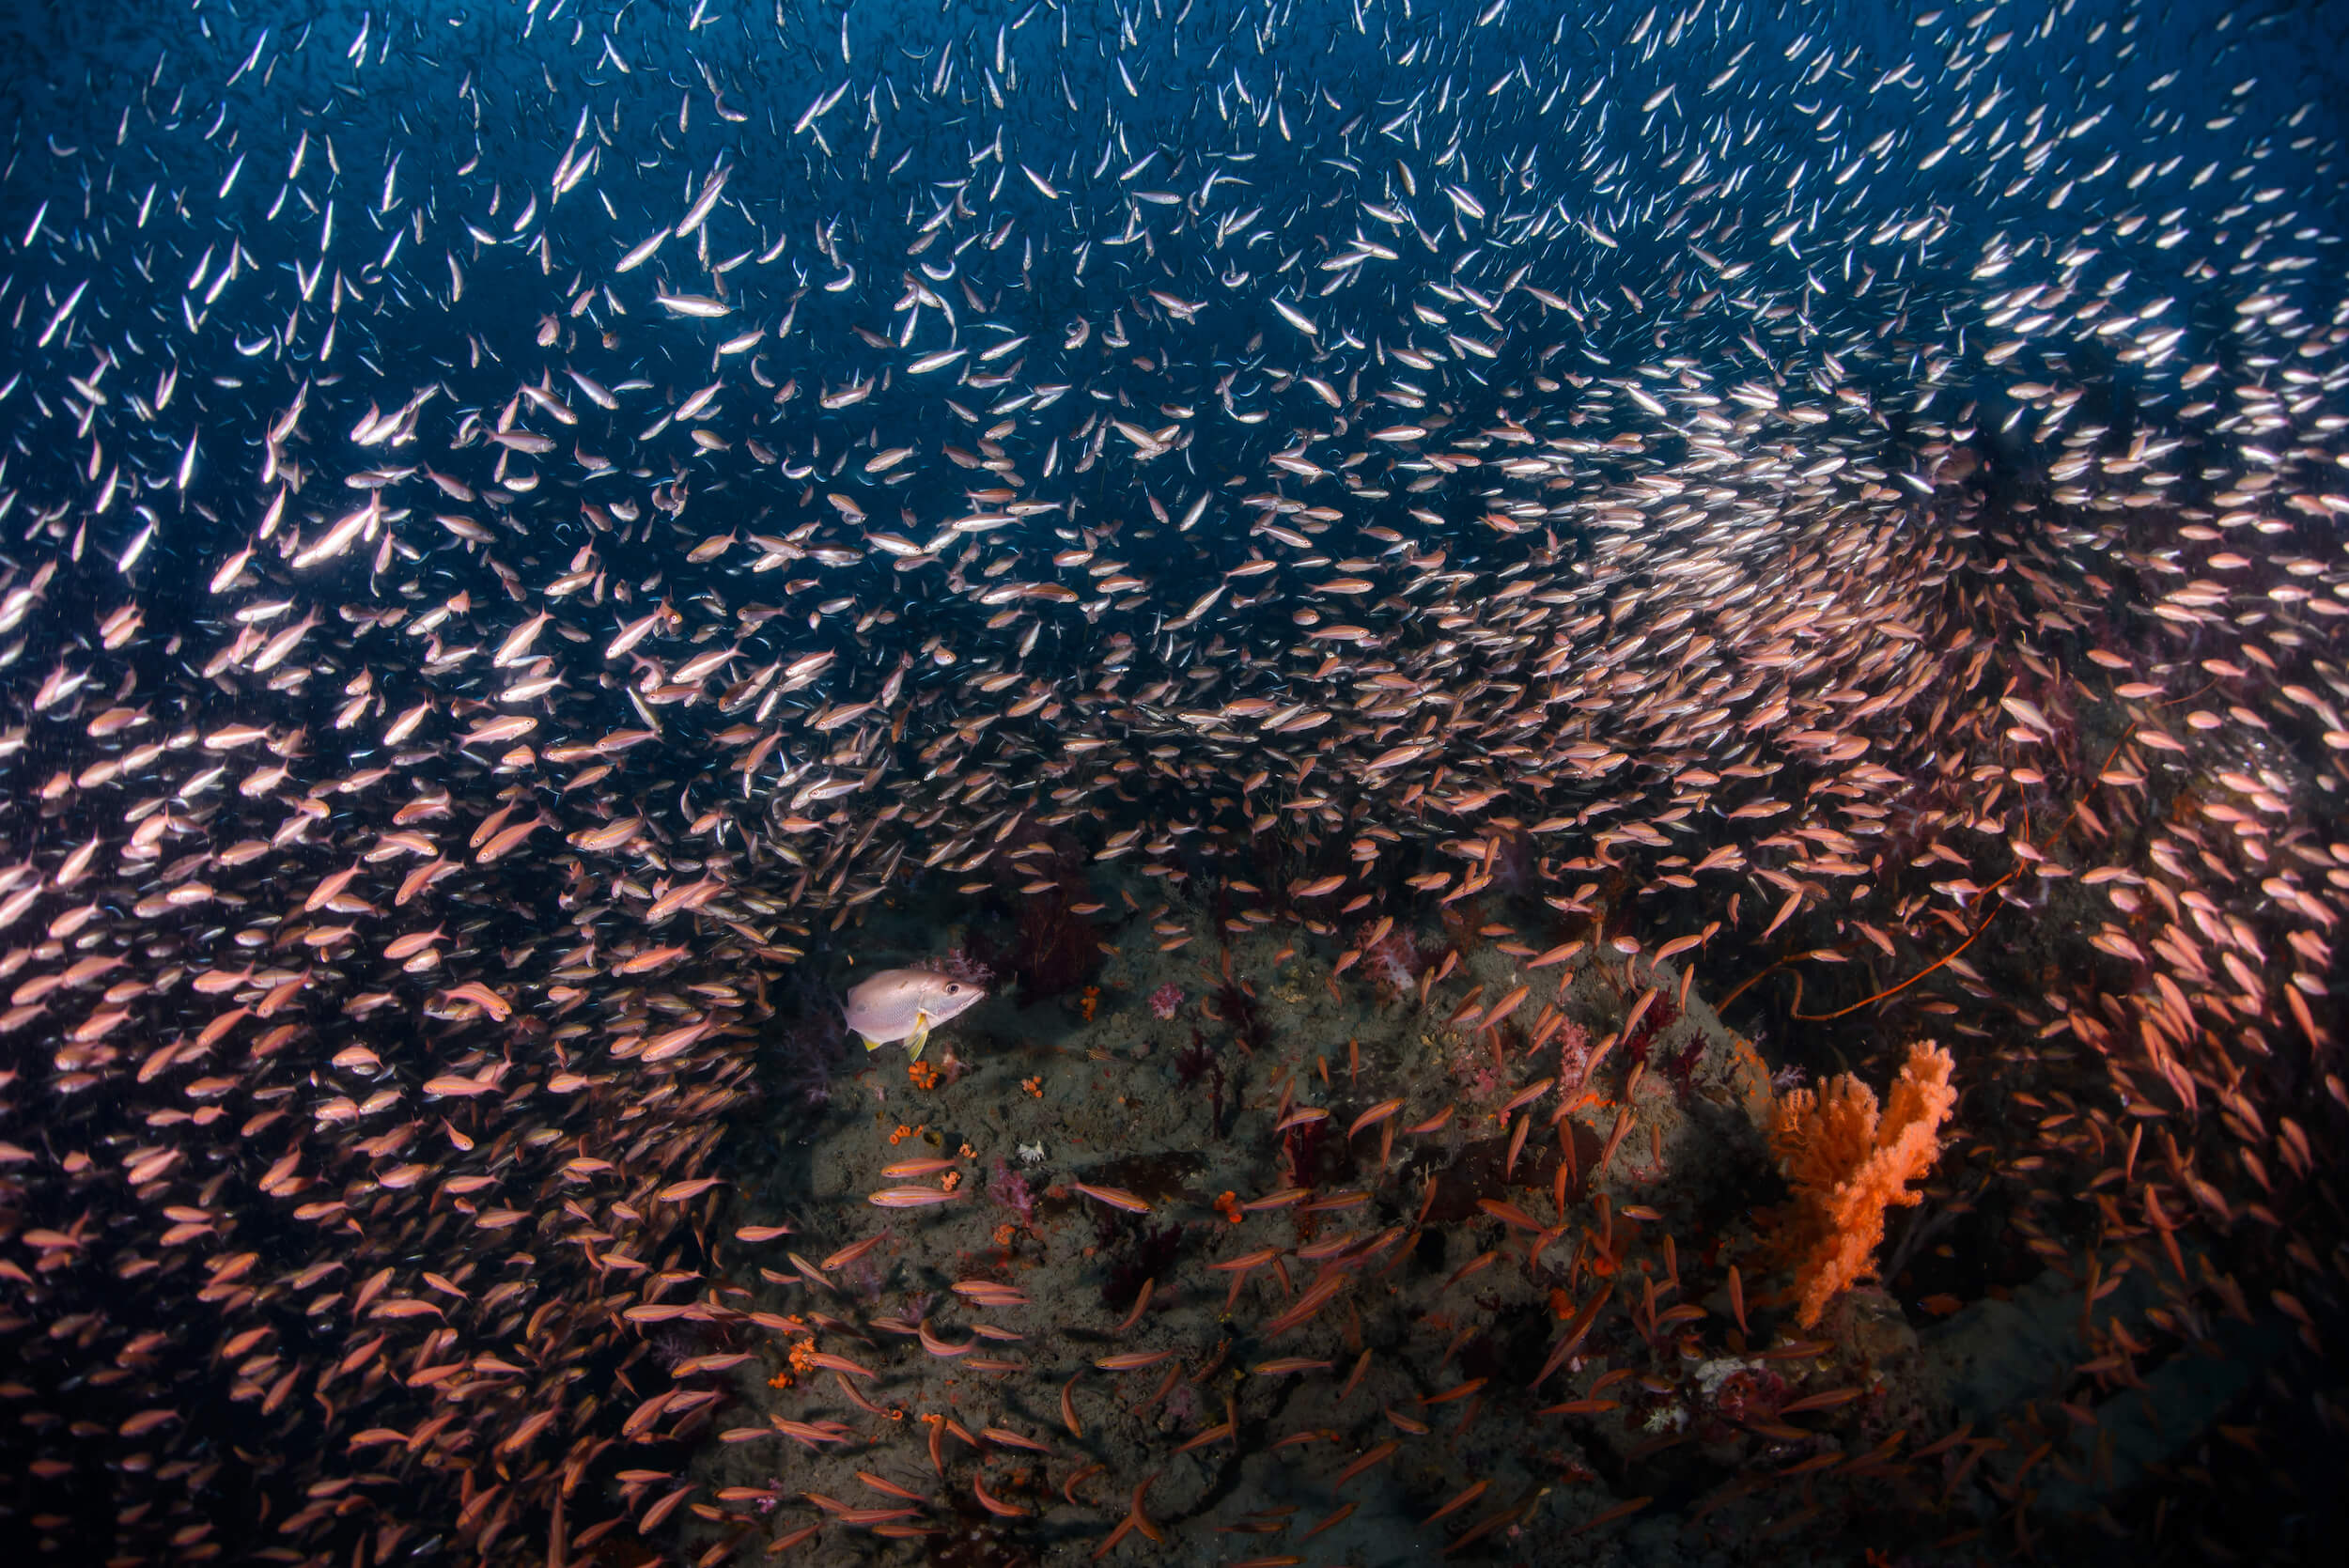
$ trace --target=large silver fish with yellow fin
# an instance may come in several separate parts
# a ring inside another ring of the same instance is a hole
[[[987,996],[983,986],[925,968],[882,970],[850,988],[846,998],[847,1021],[871,1051],[888,1044],[904,1042],[912,1060],[919,1060],[931,1029],[960,1015]]]

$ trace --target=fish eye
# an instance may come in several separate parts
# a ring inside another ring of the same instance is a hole
[[[950,984],[946,988],[946,995],[958,995],[962,988],[959,984]]]

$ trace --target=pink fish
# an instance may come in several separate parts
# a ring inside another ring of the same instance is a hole
[[[954,1201],[959,1194],[955,1191],[921,1187],[893,1187],[869,1194],[868,1202],[879,1206],[901,1208],[933,1205]]]
[[[1135,1194],[1121,1188],[1071,1182],[1069,1186],[1074,1191],[1118,1209],[1135,1213],[1147,1213],[1150,1209],[1149,1203]]]

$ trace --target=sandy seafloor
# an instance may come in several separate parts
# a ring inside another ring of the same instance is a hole
[[[1333,960],[1371,923],[1360,914],[1314,935],[1290,916],[1257,925],[1192,902],[1180,888],[1099,867],[1065,876],[1099,942],[1099,968],[1066,992],[1025,1003],[1015,978],[931,1039],[935,1082],[916,1083],[903,1048],[847,1048],[827,1077],[809,1059],[841,1048],[824,1002],[865,972],[1012,941],[1019,893],[886,900],[816,944],[771,1031],[768,1106],[736,1141],[738,1195],[716,1246],[747,1322],[723,1347],[750,1352],[681,1476],[700,1485],[682,1518],[692,1554],[742,1560],[821,1520],[789,1560],[1015,1564],[1091,1560],[1146,1479],[1143,1511],[1164,1540],[1130,1533],[1111,1553],[1123,1560],[1378,1564],[1435,1560],[1761,1561],[1789,1539],[1812,1560],[1932,1560],[1982,1537],[1964,1498],[1937,1522],[1930,1505],[1960,1446],[1918,1479],[1877,1483],[1869,1458],[1992,1426],[2084,1352],[2076,1338],[2081,1295],[2058,1274],[1957,1307],[1931,1288],[1954,1250],[1911,1237],[1889,1288],[1853,1291],[1810,1336],[1795,1331],[1783,1269],[1760,1236],[1784,1190],[1766,1141],[1777,1054],[1723,1026],[1703,996],[1728,987],[1703,949],[1661,965],[1613,951],[1526,967],[1594,923],[1525,900],[1435,913],[1413,935],[1430,976],[1450,952],[1467,956],[1424,996]],[[2084,1519],[2146,1459],[2175,1452],[2268,1358],[2246,1343],[2239,1359],[2114,1405],[2091,1489],[2051,1486],[2045,1499]],[[1541,1094],[1513,1163],[1504,1102],[1610,1034],[1651,985],[1676,1002],[1600,1058],[1573,1110],[1574,1160],[1560,1214],[1560,1092]],[[1316,1276],[1313,1250],[1395,1234],[1315,1317],[1277,1334],[1272,1322]],[[871,1205],[894,1160],[955,1157],[956,1199],[910,1211]],[[1915,1215],[1961,1216],[1962,1158],[1952,1150],[1927,1187],[1931,1206],[1893,1213],[1886,1256]],[[1498,1067],[1493,1034],[1455,1016],[1523,986]],[[833,1372],[791,1362],[801,1343],[870,1368],[861,1408]],[[1226,1309],[1230,1276],[1210,1264],[1277,1247],[1288,1278],[1254,1269]],[[1609,1304],[1535,1393],[1524,1387],[1605,1289]],[[848,1440],[811,1451],[770,1421],[842,1422]],[[984,1307],[949,1288],[975,1279],[1016,1286],[1027,1304]],[[838,1509],[915,1509],[884,1524],[939,1533],[891,1539]],[[1126,1189],[1150,1205],[1133,1215],[1071,1192],[1070,1182]],[[1235,1207],[1299,1185],[1343,1206]],[[1535,1053],[1521,1048],[1545,1003],[1569,1020]],[[1320,1130],[1274,1131],[1283,1106],[1326,1108]],[[1173,1358],[1133,1371],[1099,1370],[1101,1358],[1168,1349]],[[1563,1234],[1539,1238],[1480,1207],[1484,1199]],[[1347,1139],[1360,1113],[1399,1096],[1401,1110]],[[1150,996],[1170,984],[1183,993],[1173,1017],[1156,1017]],[[1340,1471],[1392,1441],[1393,1452],[1340,1486]],[[793,1234],[748,1244],[734,1231],[784,1223]],[[1486,1489],[1440,1521],[1429,1516],[1480,1481]],[[1257,1374],[1283,1358],[1328,1364]],[[972,1356],[1027,1370],[973,1371]],[[1988,1450],[1991,1473],[2021,1456]],[[1737,1266],[1747,1327],[1729,1292]]]

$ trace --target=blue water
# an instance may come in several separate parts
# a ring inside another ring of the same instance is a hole
[[[1232,356],[1252,328],[1281,331],[1257,290],[1219,287],[1230,251],[1174,234],[1120,248],[1127,191],[1160,187],[1189,197],[1220,167],[1233,206],[1265,204],[1252,264],[1363,227],[1359,202],[1396,189],[1392,159],[1417,163],[1438,232],[1447,215],[1435,187],[1461,174],[1514,216],[1551,215],[1541,234],[1468,260],[1471,280],[1529,269],[1550,290],[1646,290],[1687,261],[1672,219],[1693,194],[1735,177],[1756,287],[1826,284],[1822,318],[1842,308],[1848,234],[1935,217],[1929,244],[1860,246],[1858,260],[1923,289],[1928,310],[1999,240],[2061,252],[2083,214],[2180,210],[2197,241],[2130,256],[2131,297],[2188,296],[2206,245],[2243,243],[2235,170],[2327,234],[2339,230],[2342,10],[2330,7],[1700,7],[1681,29],[1663,8],[1633,45],[1645,7],[1563,21],[1531,8],[1286,6],[1229,12],[1194,1],[1180,7],[712,8],[497,6],[433,17],[405,8],[324,8],[303,16],[175,5],[131,18],[68,8],[13,10],[1,95],[14,131],[5,172],[17,366],[65,374],[80,365],[69,337],[37,349],[48,302],[92,282],[92,351],[244,381],[203,395],[210,442],[191,493],[225,506],[253,470],[238,427],[282,409],[289,381],[318,371],[315,340],[251,363],[235,352],[285,324],[300,266],[322,264],[369,291],[335,345],[390,381],[420,382],[469,359],[468,334],[493,347],[679,212],[712,168],[730,169],[718,255],[781,253],[729,277],[771,321],[792,291],[838,279],[824,243],[864,271],[856,289],[807,295],[795,320],[802,343],[878,318],[866,300],[906,267],[897,228],[930,218],[951,180],[973,178],[1013,251],[1033,256],[1033,288],[1011,302],[1012,324],[1041,332],[1152,285],[1214,303],[1201,347]],[[2014,195],[2015,152],[1989,171],[1966,152],[1916,167],[1962,114],[1986,124],[2041,116],[2060,142],[2053,163]],[[194,334],[167,302],[205,251],[234,242],[259,270],[215,301]],[[122,443],[151,482],[175,474],[189,427],[163,417]],[[595,170],[557,201],[547,186],[575,137],[604,146]],[[630,344],[688,371],[707,333]],[[1358,295],[1388,305],[1375,267],[1339,295],[1335,325]],[[1978,49],[1954,70],[1941,44],[1979,17]],[[1781,210],[1802,227],[1775,250],[1754,242]],[[304,132],[312,145],[299,196],[283,178]],[[1690,131],[1710,128],[1707,169],[1690,174]],[[1594,347],[1629,352],[1637,334],[1599,328]],[[802,132],[801,113],[836,89],[839,102]],[[332,186],[336,231],[321,252],[323,192]],[[2082,177],[2063,210],[2046,205],[2066,173]],[[1046,174],[1059,198],[1027,188],[1019,165]],[[446,255],[464,270],[463,298],[452,303]]]

